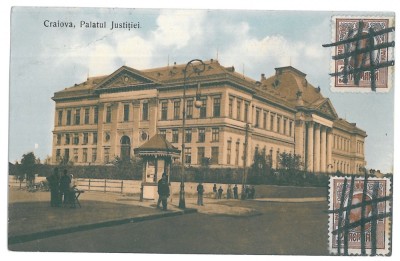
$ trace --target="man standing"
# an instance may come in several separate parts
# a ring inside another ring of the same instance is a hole
[[[203,206],[203,196],[204,188],[202,184],[203,183],[199,183],[197,187],[198,197],[198,199],[197,204]]]
[[[236,183],[233,189],[234,197],[234,199],[238,199],[238,188]]]
[[[58,168],[55,168],[53,174],[46,178],[48,182],[50,188],[51,198],[51,207],[57,207],[60,205],[59,198],[59,192],[60,188],[59,183],[60,178],[58,170]]]
[[[170,194],[169,186],[166,175],[163,175],[161,180],[158,183],[158,188],[159,200],[161,200],[163,208],[163,210],[167,210],[167,200]]]
[[[69,194],[71,179],[69,175],[67,175],[67,169],[64,169],[63,175],[62,176],[60,180],[60,188],[61,200],[63,203],[65,205],[69,203]]]

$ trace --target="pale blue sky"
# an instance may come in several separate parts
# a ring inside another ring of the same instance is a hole
[[[272,75],[275,67],[291,65],[307,74],[308,81],[315,86],[320,86],[324,96],[330,98],[340,117],[347,119],[366,131],[368,135],[366,142],[366,159],[369,167],[388,172],[392,172],[393,158],[393,112],[394,108],[393,89],[388,93],[351,94],[332,93],[329,88],[330,50],[320,45],[331,42],[330,18],[335,13],[329,12],[228,11],[188,10],[128,9],[91,9],[17,8],[12,11],[11,25],[10,110],[9,161],[20,160],[22,154],[32,151],[42,159],[51,154],[52,131],[54,123],[54,103],[51,98],[55,92],[85,80],[87,76],[110,74],[123,65],[141,69],[167,65],[169,56],[169,62],[185,63],[194,58],[204,59],[218,58],[221,64],[228,66],[234,65],[237,71],[244,71],[246,75],[258,80],[261,73]],[[136,30],[82,29],[78,26],[81,20],[92,21],[106,21],[109,27],[112,21],[126,21],[139,22],[142,28]],[[53,21],[72,21],[76,24],[76,29],[54,28],[45,28],[42,22],[47,19]]]

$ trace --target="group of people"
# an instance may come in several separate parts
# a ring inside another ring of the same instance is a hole
[[[159,197],[157,203],[157,208],[160,208],[160,204],[162,204],[162,209],[167,211],[167,201],[170,194],[170,186],[167,175],[164,172],[161,179],[158,182],[158,193]],[[227,190],[227,199],[235,198],[233,199],[239,199],[239,193],[237,184],[235,184],[233,188],[229,183]],[[200,182],[197,186],[197,193],[198,197],[197,201],[197,205],[202,206],[204,205],[203,198],[205,190],[203,184]],[[249,186],[245,186],[244,193],[242,196],[245,199],[255,199],[255,187],[253,186],[250,188]],[[223,194],[223,190],[221,185],[217,190],[217,186],[215,183],[213,187],[214,199],[222,199]]]
[[[226,196],[227,199],[231,199],[232,198],[237,199],[239,198],[238,193],[238,187],[236,183],[233,188],[233,190],[231,184],[229,184],[227,189]],[[217,189],[217,185],[215,183],[213,187],[214,198],[217,199],[222,199],[224,189],[223,191],[222,186],[219,187],[219,189]]]
[[[51,198],[50,203],[51,207],[58,207],[70,205],[74,202],[75,198],[75,194],[73,181],[73,176],[68,174],[67,169],[64,169],[63,174],[60,176],[58,168],[55,168],[53,174],[46,178],[48,182],[50,190]]]

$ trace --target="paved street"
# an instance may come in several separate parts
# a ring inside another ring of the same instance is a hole
[[[9,250],[24,251],[115,252],[148,253],[201,253],[224,254],[270,254],[327,255],[327,228],[328,216],[325,212],[327,208],[327,203],[322,201],[299,203],[259,201],[231,201],[218,202],[222,207],[247,208],[254,210],[247,215],[225,215],[221,213],[202,213],[201,209],[196,213],[121,225],[71,233],[18,244],[9,245]]]

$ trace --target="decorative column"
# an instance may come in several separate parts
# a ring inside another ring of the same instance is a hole
[[[308,132],[307,139],[307,171],[312,172],[314,171],[313,157],[314,139],[314,133],[313,122],[308,122],[307,127],[307,134]]]
[[[332,155],[333,140],[332,129],[328,129],[327,132],[327,152],[326,157],[327,155],[327,161],[326,163],[328,167],[328,172],[333,172],[335,166],[333,166]]]
[[[314,172],[320,172],[320,158],[321,152],[320,135],[320,127],[322,127],[318,124],[316,124],[314,131]]]
[[[326,172],[327,163],[326,162],[326,146],[327,142],[326,142],[327,137],[326,128],[327,127],[323,126],[321,128],[321,152],[320,171],[324,173]]]

